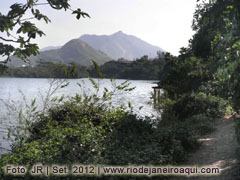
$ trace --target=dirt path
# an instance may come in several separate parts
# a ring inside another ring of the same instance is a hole
[[[217,176],[207,176],[183,177],[176,177],[172,179],[181,179],[194,180],[240,180],[240,167],[237,162],[235,153],[238,146],[235,136],[235,131],[234,120],[230,118],[230,119],[225,118],[218,121],[215,125],[216,131],[198,140],[203,143],[202,147],[197,151],[191,154],[190,155],[188,161],[184,164],[191,167],[196,165],[201,166],[212,166],[217,167],[221,169],[221,174]]]

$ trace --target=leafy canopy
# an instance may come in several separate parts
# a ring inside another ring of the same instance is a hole
[[[67,11],[68,10],[72,11],[72,14],[76,15],[76,18],[79,19],[82,17],[91,17],[86,13],[81,10],[82,9],[73,10],[69,4],[70,0],[46,0],[42,1],[38,0],[26,0],[26,3],[16,3],[11,5],[9,10],[7,14],[0,13],[0,32],[1,30],[0,39],[0,55],[6,58],[5,62],[7,63],[10,59],[11,56],[15,56],[22,59],[26,62],[28,57],[31,55],[37,55],[39,52],[39,48],[37,44],[31,42],[31,40],[36,38],[37,36],[41,37],[41,36],[45,35],[43,31],[36,26],[34,22],[39,21],[45,21],[45,23],[51,22],[47,15],[42,14],[39,9],[40,6],[49,6],[53,9],[58,10],[63,10]]]
[[[238,79],[239,79],[240,60],[239,56],[240,46],[240,25],[239,21],[240,17],[240,1],[236,0],[215,0],[207,3],[205,2],[201,2],[196,11],[195,15],[195,19],[192,27],[196,30],[196,34],[193,38],[192,45],[192,50],[195,55],[201,54],[202,57],[206,56],[212,61],[211,65],[213,74],[214,82],[215,80],[217,86],[219,95],[223,96],[226,98],[231,98],[236,106],[240,106],[240,95],[239,90],[240,84]],[[199,47],[204,47],[208,47],[205,54],[203,52]],[[209,39],[207,41],[203,40],[207,38]]]

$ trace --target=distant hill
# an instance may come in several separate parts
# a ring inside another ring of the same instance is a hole
[[[165,52],[164,51],[164,50],[159,47],[150,44],[134,36],[125,34],[121,31],[118,32],[111,35],[84,35],[79,38],[84,41],[94,48],[103,52],[109,56],[110,57],[116,60],[120,58],[124,58],[130,60],[131,60],[142,57],[143,55],[147,55],[152,58],[157,56],[157,51]]]
[[[36,65],[36,62],[40,60],[41,59],[46,61],[55,62],[59,62],[67,64],[73,62],[77,64],[85,66],[89,66],[92,65],[91,59],[93,59],[99,64],[103,64],[111,60],[107,55],[102,52],[96,50],[83,41],[79,39],[73,39],[67,43],[59,49],[56,49],[48,50],[40,52],[40,54],[36,56],[32,56],[29,58],[32,65]],[[13,57],[11,62],[8,64],[11,66],[20,66],[24,64],[24,62],[18,59]]]

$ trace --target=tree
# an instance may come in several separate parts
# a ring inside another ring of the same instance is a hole
[[[0,12],[0,31],[2,32],[0,35],[0,56],[6,57],[5,64],[9,61],[11,56],[15,56],[27,62],[30,55],[36,55],[39,53],[39,49],[38,45],[31,42],[31,40],[36,38],[37,36],[41,36],[45,35],[43,31],[38,28],[34,23],[34,21],[44,21],[48,23],[52,21],[45,15],[41,13],[38,7],[41,6],[49,6],[53,9],[58,10],[63,10],[67,11],[68,10],[72,11],[72,14],[75,14],[77,19],[79,19],[82,17],[91,17],[86,13],[81,10],[82,9],[73,10],[69,4],[70,0],[46,0],[42,1],[38,0],[26,0],[26,3],[16,3],[11,5],[10,9],[6,15],[5,15]],[[30,16],[27,15],[30,14]]]
[[[165,59],[166,63],[163,70],[160,74],[160,80],[159,84],[164,90],[164,96],[159,106],[163,111],[162,115],[163,119],[184,120],[184,119],[197,114],[205,114],[209,117],[216,117],[227,113],[227,108],[230,109],[229,102],[237,108],[240,108],[240,95],[239,91],[240,85],[239,81],[240,75],[240,60],[239,56],[240,48],[240,39],[239,34],[240,25],[239,21],[240,17],[240,0],[202,0],[198,0],[199,3],[194,15],[193,28],[196,32],[192,39],[189,42],[189,48],[181,48],[179,57],[173,57],[169,54],[165,54]]]
[[[224,1],[220,0],[216,1],[212,1],[206,2],[206,0],[199,2],[201,0],[198,0],[197,8],[194,14],[193,24],[192,27],[195,32],[196,30],[196,34],[193,37],[191,41],[191,48],[194,53],[197,57],[207,58],[212,55],[213,55],[211,47],[211,43],[219,32],[223,32],[225,28],[224,16],[223,16],[222,12],[225,11],[230,1]]]
[[[190,93],[192,91],[196,91],[201,85],[203,81],[207,81],[209,79],[206,67],[207,67],[207,65],[202,58],[199,58],[191,54],[188,49],[184,48],[182,48],[178,57],[175,57],[168,53],[166,53],[164,58],[166,63],[162,71],[161,70],[159,76],[160,80],[159,85],[161,87],[168,92],[168,95],[172,98],[179,97],[186,93]]]
[[[204,2],[200,3],[195,13],[193,27],[196,31],[196,34],[193,38],[191,46],[193,51],[195,55],[200,55],[203,57],[207,57],[208,61],[211,61],[209,68],[211,70],[216,86],[214,87],[219,95],[225,98],[232,98],[235,108],[239,109],[240,105],[240,95],[239,91],[240,83],[239,79],[240,69],[240,35],[239,37],[240,29],[240,25],[239,21],[240,17],[240,0],[214,0],[216,1]],[[206,53],[197,47],[205,47]]]

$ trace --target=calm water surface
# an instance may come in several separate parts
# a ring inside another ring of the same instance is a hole
[[[49,79],[15,78],[0,78],[0,99],[13,105],[12,107],[16,106],[17,110],[23,107],[23,96],[21,92],[25,95],[28,102],[32,99],[37,98],[37,103],[41,104],[41,98],[40,94],[45,95],[49,88]],[[135,80],[130,82],[130,87],[136,87],[134,90],[128,93],[124,92],[120,93],[112,99],[112,103],[116,106],[123,104],[127,105],[129,101],[132,104],[134,113],[142,117],[147,116],[151,117],[152,116],[156,117],[157,113],[153,109],[148,103],[151,102],[151,98],[152,86],[156,86],[155,81]],[[60,96],[63,94],[67,96],[73,96],[77,93],[82,94],[84,93],[89,94],[96,92],[88,79],[72,79],[67,81],[70,83],[67,87],[62,89],[55,94],[56,96]],[[8,114],[9,112],[4,104],[5,103],[0,102],[0,147],[9,148],[9,144],[7,141],[3,140],[3,136],[7,136],[7,127],[9,127],[17,124],[17,119]],[[105,87],[110,90],[114,89],[109,79],[104,79],[99,81],[100,86],[101,90]],[[117,86],[126,80],[116,80]],[[78,83],[80,83],[82,87],[79,87]],[[14,109],[9,113],[14,113]]]

